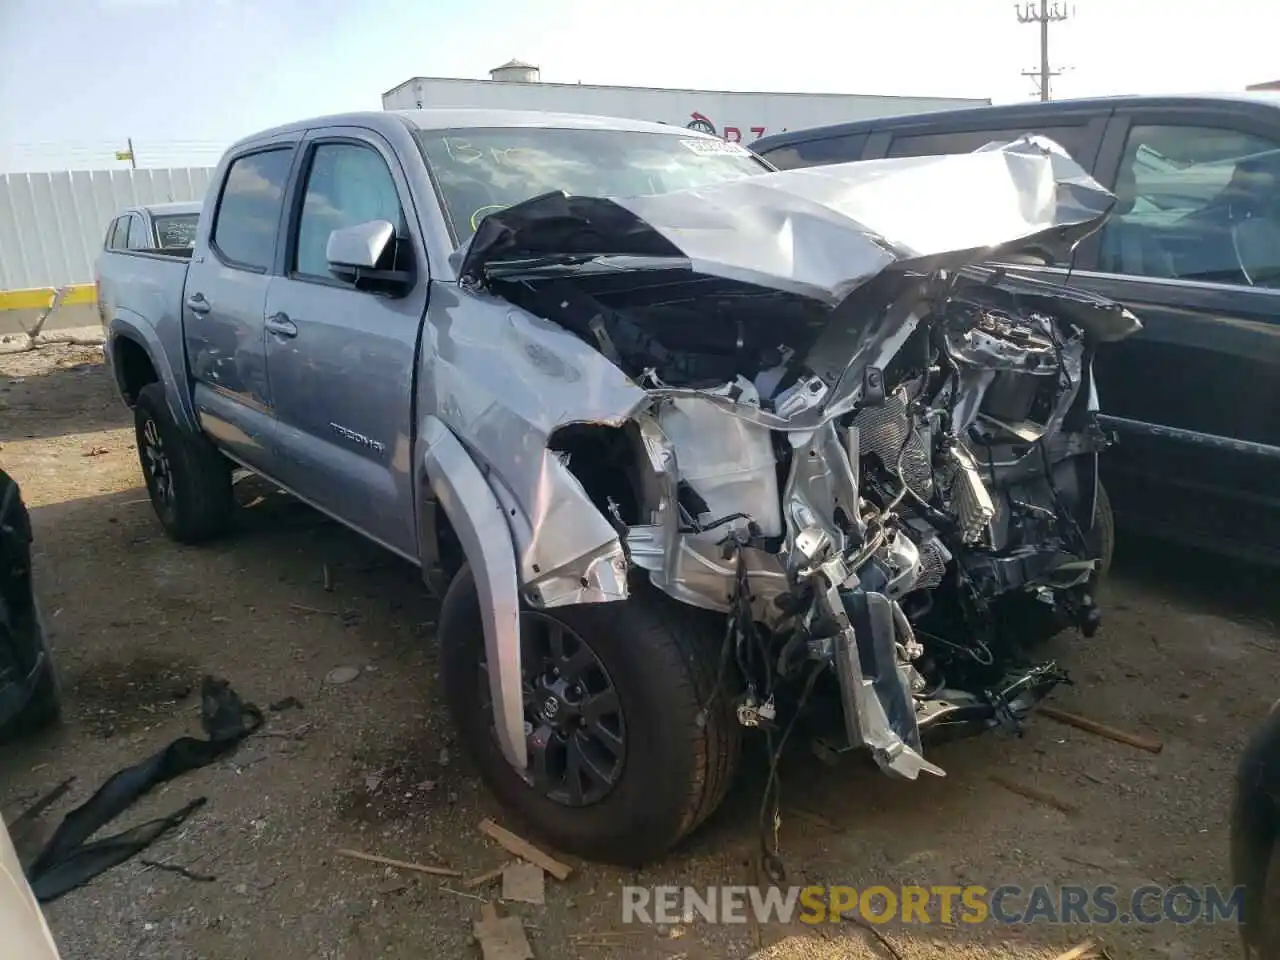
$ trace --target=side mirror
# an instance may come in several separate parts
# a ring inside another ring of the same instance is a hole
[[[374,220],[331,231],[326,247],[326,257],[331,272],[340,279],[353,283],[357,289],[378,289],[390,292],[402,292],[413,284],[413,272],[396,269],[396,255],[400,246],[394,225],[386,220]]]

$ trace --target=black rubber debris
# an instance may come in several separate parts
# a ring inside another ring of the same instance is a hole
[[[48,842],[26,870],[28,882],[40,903],[48,903],[134,856],[184,820],[207,801],[202,796],[171,814],[89,844],[85,841],[151,789],[186,772],[205,766],[226,754],[263,724],[263,714],[254,704],[243,702],[226,681],[205,675],[202,684],[201,722],[208,739],[181,737],[150,758],[111,776],[88,801],[68,814]]]

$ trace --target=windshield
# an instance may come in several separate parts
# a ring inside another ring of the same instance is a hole
[[[161,249],[180,249],[194,246],[199,213],[183,214],[162,215],[153,217],[157,246]]]
[[[416,135],[440,194],[456,245],[468,241],[485,215],[553,190],[579,196],[639,196],[692,188],[766,172],[768,168],[738,143],[673,134],[591,129],[504,128],[471,128],[451,130],[421,130]]]

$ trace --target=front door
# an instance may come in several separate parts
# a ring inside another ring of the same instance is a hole
[[[183,329],[193,385],[193,402],[202,426],[229,453],[249,466],[271,472],[273,427],[272,403],[266,374],[264,336],[264,311],[276,250],[276,238],[283,208],[283,199],[296,149],[290,142],[240,155],[231,162],[220,191],[209,236],[193,253],[183,295]]]
[[[369,130],[346,128],[314,133],[303,146],[306,151],[298,180],[301,199],[290,222],[283,275],[271,282],[266,301],[266,351],[270,385],[278,423],[279,455],[274,478],[305,500],[405,556],[417,558],[411,451],[414,368],[429,284],[425,252],[410,241],[407,223],[415,221],[404,173],[389,146]],[[415,270],[416,281],[409,294],[395,297],[357,289],[328,270],[325,247],[332,230],[373,220],[387,220],[398,228],[397,268]]]

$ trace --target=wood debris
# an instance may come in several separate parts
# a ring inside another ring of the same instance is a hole
[[[1065,952],[1058,955],[1054,960],[1084,960],[1088,957],[1095,956],[1095,943],[1091,940],[1087,940]]]
[[[463,885],[465,888],[472,889],[482,886],[502,877],[503,873],[507,866],[520,861],[513,860],[503,864],[493,869],[473,877],[465,881]]]
[[[1043,705],[1038,708],[1039,713],[1059,722],[1113,741],[1128,745],[1155,754],[1161,753],[1163,747],[1163,742],[1144,736],[1130,733],[1086,717],[1047,705]]]
[[[486,818],[479,823],[479,830],[497,842],[512,854],[540,867],[558,880],[565,881],[572,873],[572,868],[562,862],[558,861],[523,838],[500,826],[490,819]]]
[[[502,900],[507,901],[515,901],[541,905],[545,903],[545,876],[542,868],[534,864],[523,861],[517,861],[506,866],[502,873]]]
[[[988,779],[1007,790],[1023,797],[1052,807],[1064,813],[1073,813],[1078,812],[1078,807],[1069,801],[1063,800],[1044,790],[1014,781],[1009,780],[998,774],[989,774]]]
[[[413,863],[347,849],[336,849],[336,853],[341,856],[364,861],[437,876],[456,877],[462,877],[461,872],[450,868]]]
[[[501,917],[493,903],[486,901],[481,907],[481,918],[473,923],[473,935],[480,944],[484,960],[533,960],[533,953],[520,918],[516,916]]]

